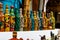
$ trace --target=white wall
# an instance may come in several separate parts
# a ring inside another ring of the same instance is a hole
[[[54,30],[46,30],[36,31],[27,31],[29,32],[25,31],[27,32],[21,32],[23,31],[18,32],[17,37],[18,38],[22,37],[24,40],[26,40],[28,38],[36,40],[40,40],[40,36],[38,35],[44,36],[42,35],[46,35],[46,38],[50,38],[50,33],[51,31],[56,35],[57,35],[58,29]],[[11,38],[12,38],[12,32],[0,32],[0,40],[7,40]]]

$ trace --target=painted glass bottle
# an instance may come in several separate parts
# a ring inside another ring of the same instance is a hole
[[[55,29],[55,20],[52,10],[50,14],[51,18],[52,29]]]
[[[4,17],[5,15],[5,31],[10,31],[10,17],[8,5],[6,5],[5,13]]]
[[[34,20],[33,11],[31,9],[30,14],[30,16],[32,24],[31,29],[33,32],[34,28]]]
[[[28,27],[27,27],[29,32],[30,30],[31,32],[31,23],[30,12],[28,10],[27,15],[28,24],[27,22]]]
[[[47,13],[47,22],[46,20],[47,29],[51,29],[50,30],[52,29],[51,18],[50,13]]]
[[[34,18],[32,8],[32,0],[30,2],[30,13],[31,25],[31,31],[35,30],[34,29]]]
[[[15,31],[19,31],[20,29],[20,13],[19,6],[18,6],[20,1],[19,0],[15,0],[14,3],[14,7],[15,19],[15,29],[14,27]]]
[[[27,7],[28,7],[26,3],[26,0],[24,0],[24,31],[27,31]],[[28,0],[28,1],[29,1],[30,0]]]
[[[40,21],[40,30],[43,30],[43,22],[42,24],[43,20],[42,15],[42,11],[39,11],[39,15]]]
[[[24,17],[24,31],[27,31],[27,15],[25,10]]]
[[[34,30],[38,30],[38,20],[36,19],[38,19],[36,14],[38,13],[35,11],[34,12]]]
[[[40,30],[40,19],[38,14],[38,10],[37,12],[37,16],[38,24],[38,30]]]
[[[3,6],[1,2],[0,3],[0,31],[4,31],[4,17],[3,10]]]
[[[14,10],[14,6],[11,6],[10,15],[10,31],[14,31],[15,25],[15,17]]]
[[[47,29],[47,23],[46,25],[47,20],[46,13],[44,12],[42,12],[43,22],[43,29]]]
[[[20,31],[23,31],[24,23],[24,18],[22,14],[22,8],[20,8]]]
[[[19,9],[16,8],[15,11],[15,29],[14,27],[15,31],[19,31],[20,27],[20,16]]]

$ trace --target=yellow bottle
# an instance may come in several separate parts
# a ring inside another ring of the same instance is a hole
[[[47,22],[47,26],[48,30],[51,30],[52,28],[51,22],[51,18],[50,13],[48,13]]]
[[[31,21],[30,16],[30,12],[27,12],[27,19],[28,23],[27,24],[28,26],[27,27],[29,32],[31,29]]]
[[[28,23],[30,22],[27,21],[31,19],[27,18],[27,16],[31,15],[29,14],[30,6],[30,0],[24,0],[24,30],[29,30],[27,29],[31,27],[28,27]]]
[[[5,31],[10,31],[10,16],[9,12],[8,5],[6,5],[5,16]]]
[[[34,30],[38,30],[38,22],[37,13],[38,12],[34,11]]]
[[[38,30],[40,30],[40,19],[38,15],[38,11],[37,10],[37,14],[38,26]]]
[[[24,19],[24,26],[23,30],[26,31],[27,31],[27,12],[25,6],[24,8],[24,17],[23,15]]]
[[[24,31],[27,31],[27,15],[25,13],[24,18]]]
[[[46,13],[44,12],[42,12],[43,16],[42,15],[43,19],[43,29],[46,30],[47,30],[47,20]]]
[[[55,20],[52,10],[50,16],[51,16],[52,28],[55,29]]]

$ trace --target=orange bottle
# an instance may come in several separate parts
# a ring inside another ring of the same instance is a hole
[[[0,4],[0,31],[4,31],[4,19],[3,8],[2,10],[3,6],[1,2]]]

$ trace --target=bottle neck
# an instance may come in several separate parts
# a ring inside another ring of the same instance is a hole
[[[12,9],[10,10],[11,14],[14,14],[14,9]]]
[[[9,12],[8,8],[7,10],[6,8],[6,14],[10,13]]]

